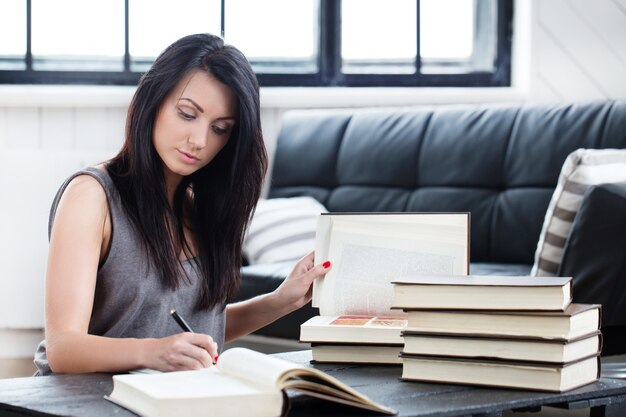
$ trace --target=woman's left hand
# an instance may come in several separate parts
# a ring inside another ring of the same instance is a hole
[[[320,265],[314,266],[314,252],[311,252],[297,262],[292,271],[282,283],[275,291],[276,298],[287,306],[290,306],[290,310],[295,310],[307,304],[312,299],[312,284],[315,279],[322,277],[331,270],[331,263],[327,261]]]
[[[314,266],[314,252],[311,252],[297,262],[291,272],[276,290],[271,293],[258,296],[248,300],[230,304],[226,308],[227,317],[226,322],[225,338],[227,342],[248,334],[307,304],[312,299],[312,284],[315,279],[322,277],[332,268],[330,262],[326,261],[321,265]]]

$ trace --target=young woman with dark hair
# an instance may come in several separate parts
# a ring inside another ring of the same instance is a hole
[[[261,192],[267,159],[260,126],[259,86],[249,63],[239,51],[216,36],[203,34],[184,37],[167,48],[141,79],[129,108],[124,145],[115,158],[73,174],[61,187],[53,203],[49,224],[50,244],[46,285],[46,340],[39,345],[35,358],[38,374],[123,371],[144,367],[167,371],[208,367],[216,360],[223,343],[249,333],[308,303],[313,280],[326,274],[330,265],[315,267],[313,253],[301,259],[276,291],[243,302],[227,304],[239,287],[243,235]],[[182,332],[168,312],[176,308],[197,333]]]

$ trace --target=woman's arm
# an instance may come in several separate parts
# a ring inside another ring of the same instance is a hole
[[[314,266],[314,253],[312,252],[297,262],[292,271],[279,287],[272,293],[261,295],[248,300],[228,305],[226,309],[226,322],[225,341],[228,342],[252,332],[305,305],[312,299],[312,284],[315,279],[323,276],[329,271],[331,266],[329,261],[322,265]]]
[[[106,194],[98,182],[92,177],[84,175],[73,179],[64,192],[58,205],[51,234],[46,281],[46,351],[50,367],[56,373],[108,372],[123,371],[144,367],[162,370],[193,369],[209,366],[217,352],[217,346],[208,335],[184,333],[161,339],[120,339],[89,335],[88,328],[95,295],[98,264],[106,250],[111,231]]]

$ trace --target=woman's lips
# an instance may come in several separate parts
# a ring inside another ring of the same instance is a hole
[[[177,149],[178,152],[181,157],[182,160],[187,163],[194,163],[200,160],[199,159],[193,155]]]

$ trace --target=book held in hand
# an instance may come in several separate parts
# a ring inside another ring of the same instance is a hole
[[[384,414],[395,414],[395,411],[374,402],[347,385],[316,369],[306,367],[244,348],[232,348],[222,353],[216,366],[197,371],[184,371],[164,373],[113,375],[113,391],[107,399],[144,417],[176,416],[197,417],[209,415],[247,417],[280,417],[286,407],[284,391],[291,390],[307,395]]]
[[[313,285],[313,306],[320,308],[320,315],[301,325],[301,342],[313,342],[313,360],[319,362],[400,363],[398,356],[403,342],[400,332],[406,322],[403,311],[392,310],[394,279],[405,274],[450,274],[467,275],[469,268],[469,213],[325,213],[319,216],[316,234],[316,260],[322,262],[329,258],[334,265],[324,278],[316,280]]]
[[[423,381],[491,386],[543,391],[561,392],[577,388],[597,380],[600,374],[600,356],[596,355],[565,364],[556,364],[516,361],[479,360],[478,359],[409,355],[402,355],[403,365],[402,380]]]
[[[390,316],[374,316],[345,315],[341,316],[314,316],[300,326],[300,341],[316,343],[324,342],[333,343],[401,344],[403,340],[400,333],[407,322],[406,317]]]
[[[449,333],[471,335],[500,336],[510,336],[552,339],[574,339],[594,332],[600,328],[600,305],[594,304],[582,304],[572,303],[563,311],[511,311],[471,310],[407,310],[408,325],[404,330],[434,333]]]
[[[434,274],[467,275],[469,270],[469,213],[324,213],[319,216],[316,234],[316,262],[332,261],[333,267],[324,277],[314,281],[312,306],[319,307],[321,316],[349,315],[398,315],[392,311],[393,291],[392,281],[401,276],[409,274]]]
[[[478,276],[407,275],[393,281],[394,285],[393,307],[401,309],[465,309],[488,310],[564,310],[570,303],[572,299],[572,285],[570,277],[536,277],[514,276]]]
[[[407,331],[403,332],[404,340],[403,353],[416,355],[462,357],[470,358],[499,359],[563,364],[601,353],[602,341],[600,331],[597,330],[589,334],[575,339],[550,339],[507,336],[490,336],[447,334],[441,334]]]

